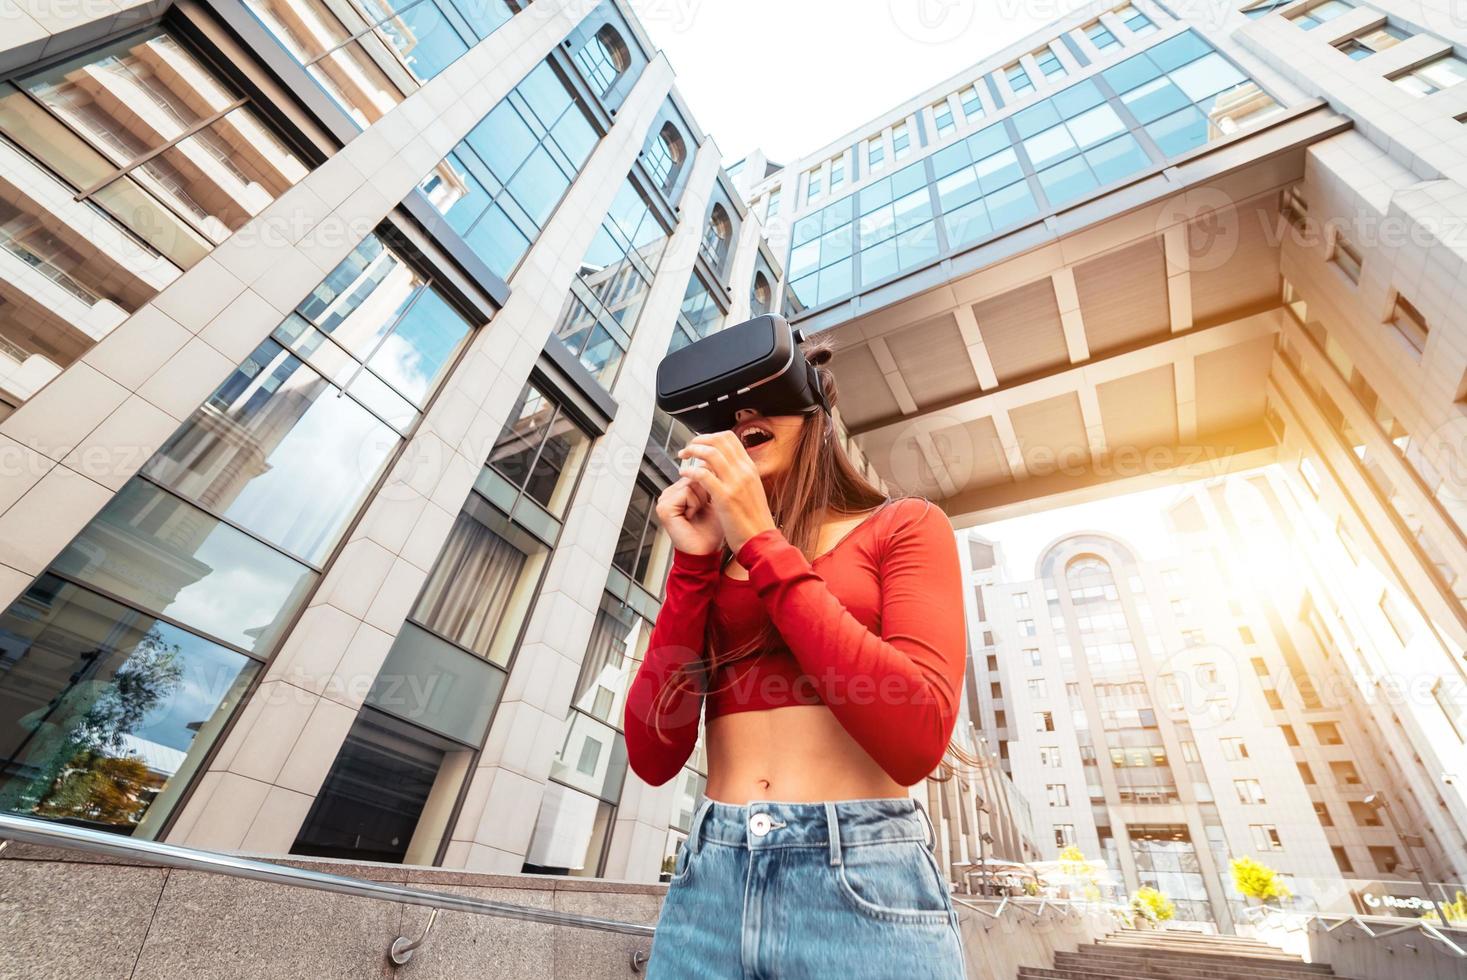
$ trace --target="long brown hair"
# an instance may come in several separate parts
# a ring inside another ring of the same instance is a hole
[[[851,462],[842,445],[835,420],[831,414],[819,409],[805,414],[788,469],[774,479],[766,491],[774,520],[786,539],[812,561],[817,555],[821,530],[828,520],[865,514],[891,503],[895,498],[869,481]],[[660,716],[665,701],[681,691],[700,694],[713,693],[710,684],[719,671],[738,661],[766,650],[779,636],[771,621],[751,639],[730,650],[718,650],[711,615],[705,633],[705,656],[682,667],[670,677],[654,701],[654,717]],[[830,407],[834,411],[838,398],[835,376],[829,365],[835,351],[831,342],[822,338],[814,338],[801,345],[802,354],[816,370]],[[936,778],[949,778],[955,769],[973,769],[979,762],[951,743]],[[732,560],[732,554],[725,549],[723,565]]]

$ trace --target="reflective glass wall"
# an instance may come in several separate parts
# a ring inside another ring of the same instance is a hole
[[[426,279],[374,234],[335,269],[218,388],[84,529],[21,598],[0,616],[0,805],[10,811],[154,837],[247,686],[273,652],[471,328]]]
[[[956,250],[965,249],[1279,111],[1278,103],[1194,32],[1188,30],[1058,92],[794,222],[791,232],[786,296],[794,297],[796,308],[820,306],[875,286]]]

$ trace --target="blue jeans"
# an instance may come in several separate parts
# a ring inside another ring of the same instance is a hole
[[[927,817],[910,798],[810,803],[755,802],[740,807],[707,799],[695,813],[687,840],[681,845],[651,951],[647,980],[825,980],[963,980],[965,973],[958,921],[947,883],[930,849]]]

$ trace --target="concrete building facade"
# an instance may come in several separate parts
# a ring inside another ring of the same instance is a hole
[[[1142,485],[1277,459],[1320,470],[1321,495],[1419,619],[1410,656],[1442,684],[1459,684],[1467,623],[1455,577],[1467,568],[1448,442],[1467,365],[1460,315],[1461,247],[1437,232],[1462,206],[1464,86],[1448,4],[1418,12],[1324,0],[1189,18],[1151,1],[1087,8],[783,169],[751,159],[729,176],[632,12],[619,3],[418,0],[385,8],[304,0],[105,1],[74,10],[5,0],[0,75],[0,804],[12,810],[213,848],[653,879],[684,831],[704,778],[697,756],[674,783],[652,789],[628,775],[616,718],[659,597],[668,551],[650,510],[683,432],[651,409],[652,372],[663,352],[768,308],[836,339],[848,446],[877,480],[939,501],[959,525]],[[988,834],[1013,858],[1035,851],[1022,804],[996,769],[924,787],[953,864],[972,859]],[[1416,754],[1449,867],[1463,870],[1461,755],[1441,706],[1412,705],[1398,736]],[[1369,232],[1386,219],[1412,233],[1398,246]],[[981,725],[958,734],[982,756]]]

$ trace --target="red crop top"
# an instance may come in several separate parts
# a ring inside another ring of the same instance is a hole
[[[823,704],[883,769],[902,785],[912,785],[930,774],[942,758],[955,724],[967,658],[958,552],[951,525],[939,507],[917,498],[886,504],[811,563],[775,529],[750,538],[735,556],[750,577],[744,581],[721,574],[722,555],[675,553],[663,603],[644,660],[629,690],[623,720],[630,766],[645,781],[658,786],[677,774],[690,755],[697,737],[700,708],[706,701],[706,717],[797,704]],[[710,681],[708,697],[683,691],[664,700],[660,714],[653,715],[658,693],[678,668],[704,656],[705,630],[709,625],[720,650],[735,650],[757,637],[771,619],[781,641],[721,669]]]

